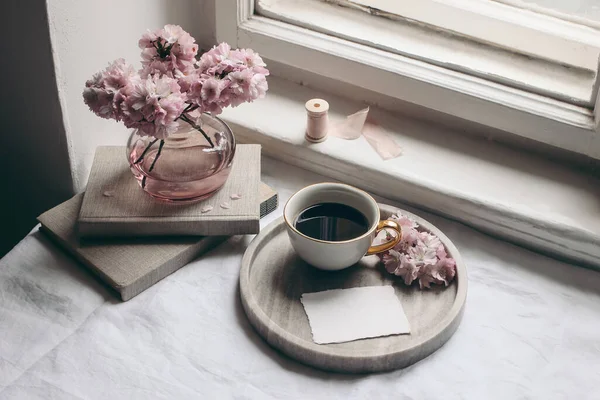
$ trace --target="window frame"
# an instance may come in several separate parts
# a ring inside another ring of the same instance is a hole
[[[600,160],[600,97],[598,93],[598,78],[595,84],[592,98],[596,99],[592,109],[585,108],[499,84],[372,47],[328,35],[256,14],[254,0],[218,0],[216,4],[216,37],[219,42],[225,41],[236,47],[251,47],[266,59],[326,77],[333,83],[348,84],[459,118],[594,158]],[[279,76],[294,80],[292,67],[288,72],[284,68],[278,71]],[[373,18],[366,14],[364,18]]]
[[[522,54],[592,71],[597,70],[600,51],[600,33],[593,25],[593,21],[585,25],[580,22],[575,22],[535,12],[529,9],[494,1],[436,0],[422,0],[415,2],[408,0],[322,0],[350,7],[368,10],[409,21],[418,21],[429,26],[434,26],[445,31],[462,35],[472,40],[488,43]]]
[[[357,3],[372,3],[373,0],[352,0],[352,6],[347,7],[349,0],[261,0],[255,6],[259,15],[353,42],[369,46],[410,58],[491,81],[576,105],[591,108],[593,103],[591,90],[596,76],[595,66],[593,70],[530,56],[480,41],[454,34],[448,31],[438,35],[439,29],[412,22],[405,19],[379,16],[381,11],[368,10],[376,16],[365,15],[366,10],[354,8]],[[594,56],[600,52],[597,48],[581,48],[577,49]],[[455,13],[455,21],[450,21],[456,26],[461,18],[466,18],[469,14]],[[485,38],[494,42],[497,29]],[[544,39],[546,49],[552,42],[552,38],[548,37]],[[418,0],[432,4],[436,1],[446,2],[451,0]],[[332,3],[344,3],[343,8]],[[567,52],[560,57],[576,54]],[[384,0],[397,4],[395,0]],[[364,26],[367,18],[369,26]],[[448,28],[453,24],[447,23]]]

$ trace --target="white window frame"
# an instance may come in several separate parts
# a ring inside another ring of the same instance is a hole
[[[600,99],[597,79],[593,94],[596,103],[589,109],[503,85],[373,47],[328,35],[280,21],[256,15],[254,0],[217,0],[216,5],[216,33],[218,42],[225,41],[236,47],[251,47],[265,58],[281,64],[292,66],[328,78],[333,82],[340,82],[357,86],[361,88],[500,130],[600,160]],[[283,70],[279,75],[287,74]]]
[[[530,27],[520,29],[503,20],[496,19],[495,29],[485,30],[485,24],[464,24],[465,19],[487,20],[466,10],[454,8],[454,16],[440,20],[433,20],[439,13],[450,14],[447,10],[452,0],[384,0],[382,5],[373,0],[261,0],[256,3],[256,10],[262,16],[375,48],[491,81],[576,105],[591,108],[594,103],[592,99],[592,89],[596,76],[596,60],[600,51],[600,37],[596,31],[588,27],[581,27],[582,34],[590,30],[596,34],[592,36],[598,42],[598,46],[576,46],[573,42],[560,40],[554,33],[546,35]],[[404,12],[413,18],[422,18],[433,24],[443,25],[444,34],[438,34],[437,30],[381,9],[366,8],[358,3],[393,6],[400,4],[418,4],[417,10],[396,9],[395,12]],[[521,48],[508,50],[511,44],[518,44],[518,37],[536,38],[535,42],[520,40],[524,44]],[[554,48],[559,59],[554,61],[543,58]],[[423,2],[434,10],[428,18],[426,10],[420,8]],[[463,36],[467,32],[479,35],[477,40]],[[452,29],[460,29],[461,25],[467,25],[461,34],[453,33]],[[519,31],[517,37],[501,33],[506,31]],[[581,65],[590,64],[593,58],[593,67],[586,68]],[[376,13],[374,17],[367,16],[365,12]],[[330,2],[346,5],[340,7]],[[559,19],[557,25],[564,25]],[[486,25],[495,25],[491,21]],[[538,54],[534,59],[535,50]]]
[[[486,1],[474,0],[421,0],[417,1],[397,0],[326,0],[335,3],[344,4],[358,8],[370,7],[388,15],[397,16],[404,20],[411,20],[438,27],[446,31],[459,33],[475,40],[478,39],[522,54],[595,71],[598,66],[598,59],[600,48],[600,34],[592,20],[587,24],[565,20],[491,0]]]

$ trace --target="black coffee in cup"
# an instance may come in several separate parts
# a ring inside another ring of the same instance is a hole
[[[355,208],[341,203],[320,203],[311,206],[303,210],[296,219],[294,226],[298,231],[305,235],[315,239],[327,241],[343,241],[353,239],[361,236],[367,232],[369,228],[369,223],[367,217]]]

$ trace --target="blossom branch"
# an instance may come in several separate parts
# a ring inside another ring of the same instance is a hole
[[[160,140],[159,147],[155,157],[148,171],[149,172],[151,172],[153,169],[157,161],[160,156],[165,142],[163,141],[165,140]],[[145,188],[147,176],[145,174],[142,180],[142,188]]]
[[[198,105],[194,104],[188,104],[188,105],[184,110],[182,113],[182,115],[195,110],[198,108]],[[178,118],[179,118],[182,116],[180,115]]]
[[[183,114],[181,114],[180,118],[184,121],[191,125],[192,127],[202,133],[202,134],[208,142],[210,144],[211,148],[215,147],[211,139],[201,127],[193,122],[187,115]]]
[[[134,163],[134,164],[138,164],[139,163],[142,161],[149,150],[159,139],[154,139],[153,141],[149,143],[149,144],[145,149],[140,156]]]
[[[160,156],[165,142],[164,140],[160,140],[159,148],[155,157],[149,169],[149,171],[150,173],[153,169],[157,161]]]

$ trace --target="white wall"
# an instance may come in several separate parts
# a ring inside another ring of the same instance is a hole
[[[102,145],[125,145],[129,132],[124,126],[113,121],[101,119],[90,112],[82,101],[82,91],[86,80],[95,72],[105,67],[109,61],[122,57],[139,67],[139,51],[137,40],[148,29],[157,29],[168,23],[179,24],[196,38],[201,47],[211,47],[214,41],[214,0],[116,0],[94,1],[70,0],[48,0],[48,10],[59,94],[65,119],[65,126],[70,149],[71,161],[75,190],[80,191],[84,189],[96,147]]]

